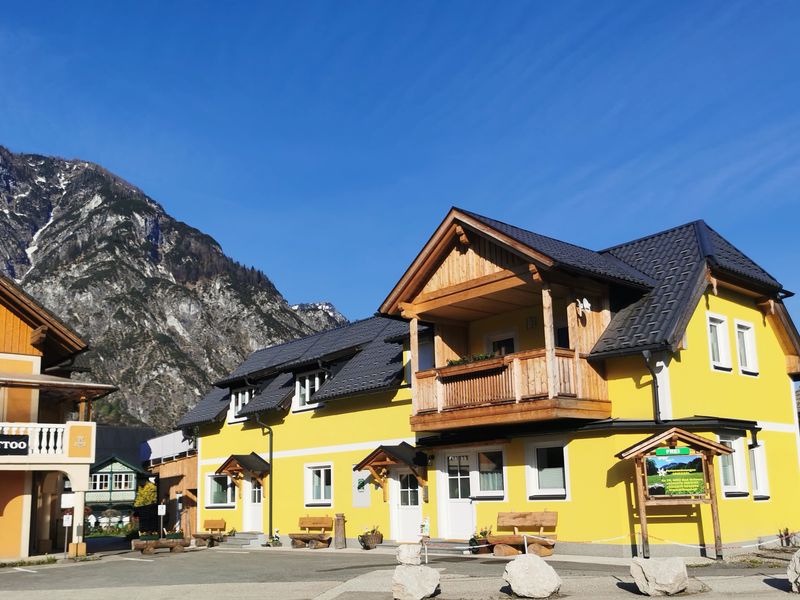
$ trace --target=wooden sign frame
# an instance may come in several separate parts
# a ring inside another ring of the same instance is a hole
[[[645,559],[650,557],[648,526],[647,519],[648,507],[659,506],[678,506],[710,504],[714,534],[716,559],[722,559],[722,542],[718,509],[714,457],[731,454],[732,450],[726,446],[678,428],[674,427],[663,432],[655,434],[617,454],[619,459],[632,459],[634,466],[634,476],[642,542],[642,552]],[[705,493],[701,495],[693,495],[662,497],[650,497],[648,493],[647,475],[645,464],[646,458],[654,455],[657,448],[676,448],[680,444],[689,448],[702,457],[705,487]]]

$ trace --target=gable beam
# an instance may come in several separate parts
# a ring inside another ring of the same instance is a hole
[[[400,303],[399,306],[402,311],[418,315],[447,306],[488,295],[497,292],[522,287],[541,282],[541,278],[533,265],[525,265],[524,269],[507,270],[478,278],[474,280],[425,294],[421,294],[415,298],[413,303]]]

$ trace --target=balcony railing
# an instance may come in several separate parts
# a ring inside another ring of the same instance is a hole
[[[585,357],[571,350],[555,349],[553,366],[549,372],[546,349],[536,349],[462,365],[449,366],[418,372],[414,406],[414,414],[470,408],[495,404],[519,402],[544,398],[575,398],[593,400],[607,400],[606,382]]]
[[[0,422],[0,435],[9,437],[3,437],[7,447],[0,453],[0,463],[31,462],[94,462],[94,440],[95,424],[90,422],[69,422],[61,424],[41,423]],[[20,448],[20,442],[24,442],[27,448]]]

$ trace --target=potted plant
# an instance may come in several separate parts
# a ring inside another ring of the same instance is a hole
[[[488,537],[492,532],[491,524],[483,527],[470,538],[469,543],[471,554],[489,554],[492,550],[488,543]]]
[[[376,524],[370,529],[365,529],[364,533],[358,536],[358,540],[359,542],[365,550],[369,550],[374,549],[383,542],[383,536]]]
[[[165,535],[165,539],[183,539],[184,535],[182,531],[178,530],[173,532],[168,533]]]
[[[159,539],[159,535],[158,532],[140,532],[139,540],[146,541],[154,541]]]

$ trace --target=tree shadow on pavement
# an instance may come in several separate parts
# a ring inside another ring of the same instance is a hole
[[[788,579],[767,576],[763,579],[764,583],[772,587],[781,591],[787,592],[791,592],[791,586]]]

